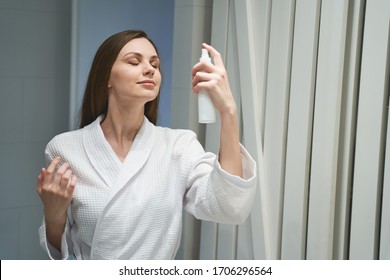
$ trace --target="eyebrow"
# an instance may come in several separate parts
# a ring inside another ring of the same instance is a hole
[[[124,58],[128,56],[133,55],[138,57],[142,57],[144,56],[140,53],[136,52],[128,52],[130,53],[126,53],[123,57]],[[155,59],[159,59],[160,58],[156,55],[154,55],[149,58],[153,60]]]

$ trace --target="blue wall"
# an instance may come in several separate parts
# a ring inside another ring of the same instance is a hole
[[[42,222],[43,213],[41,201],[36,191],[36,185],[38,173],[45,163],[44,156],[45,147],[52,137],[68,129],[69,88],[70,44],[70,28],[71,8],[70,1],[56,0],[45,1],[39,0],[31,0],[27,1],[17,0],[8,1],[0,0],[0,129],[0,259],[47,259],[47,256],[39,245],[38,228]]]
[[[140,29],[146,31],[158,47],[162,65],[163,79],[160,100],[160,105],[159,124],[165,126],[169,126],[170,122],[170,103],[172,60],[174,5],[174,0],[145,0],[141,1],[137,0],[84,0],[75,2],[78,7],[78,26],[77,30],[78,34],[78,40],[77,90],[76,107],[78,112],[81,102],[87,77],[93,57],[97,49],[106,38],[113,34],[126,29]]]

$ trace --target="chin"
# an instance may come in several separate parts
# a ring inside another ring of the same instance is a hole
[[[143,99],[143,103],[145,104],[152,101],[156,99],[156,97],[158,96],[155,95],[145,98],[145,96],[141,99]]]

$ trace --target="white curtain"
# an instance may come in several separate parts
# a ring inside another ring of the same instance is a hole
[[[192,42],[193,55],[197,57],[201,35],[211,31],[210,40],[223,56],[237,104],[240,108],[241,140],[257,162],[259,175],[254,210],[244,225],[235,226],[201,222],[199,244],[192,245],[192,250],[198,250],[200,259],[390,259],[390,148],[390,132],[388,128],[390,48],[390,0],[213,0],[210,25],[196,21],[196,12],[192,13],[191,31],[198,35]],[[205,127],[205,144],[207,150],[218,152],[219,123]],[[189,19],[175,15],[175,26],[182,26]],[[188,101],[187,117],[195,111],[196,101]],[[187,125],[196,127],[194,115]],[[183,5],[191,1],[176,0]],[[180,93],[183,99],[183,86]]]
[[[223,52],[230,80],[238,104],[241,108],[242,141],[258,162],[258,191],[253,212],[248,222],[239,227],[202,223],[200,255],[205,258],[234,259],[390,259],[390,211],[389,151],[386,155],[389,88],[389,39],[390,1],[384,0],[353,1],[327,0],[262,0],[230,1],[214,0],[212,24],[211,43]],[[212,128],[206,130],[206,147],[216,143],[216,129]]]

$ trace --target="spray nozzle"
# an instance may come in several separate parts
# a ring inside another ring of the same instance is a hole
[[[210,58],[209,54],[207,50],[208,49],[202,48],[201,57],[202,60],[204,58],[209,59]]]

